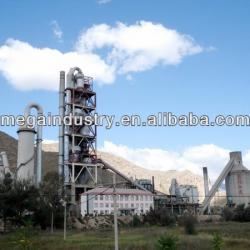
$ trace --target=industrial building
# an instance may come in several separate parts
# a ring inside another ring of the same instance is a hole
[[[142,179],[134,180],[126,176],[103,160],[97,157],[97,152],[96,148],[97,140],[97,130],[93,120],[88,123],[82,119],[87,116],[93,117],[96,107],[96,94],[94,90],[92,78],[84,75],[79,67],[75,67],[70,69],[65,79],[65,72],[60,72],[59,105],[59,114],[63,122],[59,127],[59,147],[58,170],[59,175],[63,181],[62,186],[65,191],[66,197],[70,197],[70,204],[81,209],[83,214],[89,213],[104,214],[112,212],[112,204],[111,200],[106,200],[107,208],[101,200],[103,188],[108,188],[104,196],[112,195],[110,189],[114,185],[112,176],[116,176],[116,186],[119,197],[128,197],[128,203],[123,203],[119,199],[119,209],[125,213],[132,212],[137,214],[146,212],[149,207],[160,208],[165,207],[180,213],[188,208],[196,213],[198,210],[200,201],[197,187],[189,184],[183,185],[179,185],[176,179],[172,180],[168,195],[155,190],[154,184],[154,180]],[[202,203],[202,213],[210,213],[210,203],[222,182],[225,181],[227,201],[227,206],[235,206],[241,204],[250,205],[250,171],[243,165],[242,160],[241,152],[231,152],[229,161],[218,178],[210,190],[208,186],[208,174],[207,167],[203,168],[205,198]],[[42,167],[42,126],[37,126],[34,128],[29,127],[27,123],[18,129],[18,147],[17,166],[14,174],[17,179],[24,180],[30,180],[38,186],[42,181],[43,172]],[[43,110],[41,106],[35,103],[29,103],[25,109],[24,114],[25,118],[29,116],[33,108],[37,110],[38,116],[43,114]],[[6,154],[3,151],[0,155],[0,174],[3,175],[8,167],[8,162]],[[139,193],[143,196],[150,195],[151,199],[149,201],[141,200],[146,203],[133,202]],[[83,205],[88,199],[85,197],[97,195],[93,202],[91,198],[88,204]]]
[[[137,189],[128,189],[116,188],[115,194],[112,188],[95,188],[86,192],[81,195],[81,216],[90,215],[103,215],[112,214],[114,210],[114,203],[113,198],[116,194],[117,206],[120,215],[132,215],[136,214],[139,215],[146,214],[149,210],[154,208],[154,202],[152,193],[148,191]]]

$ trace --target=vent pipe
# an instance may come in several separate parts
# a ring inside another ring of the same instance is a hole
[[[65,83],[65,73],[66,72],[62,71],[60,73],[60,77],[59,96],[59,115],[61,119],[61,123],[59,126],[59,164],[58,168],[59,178],[64,180],[64,126],[63,122],[64,116],[64,107],[65,103],[64,99]]]

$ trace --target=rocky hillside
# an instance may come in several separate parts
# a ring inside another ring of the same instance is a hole
[[[110,153],[102,152],[97,153],[102,159],[121,172],[129,177],[138,178],[146,178],[151,179],[153,175],[155,179],[155,185],[156,189],[165,193],[169,193],[169,188],[172,178],[176,178],[179,184],[192,184],[197,186],[199,191],[200,195],[203,196],[203,182],[202,177],[191,172],[187,170],[183,171],[175,171],[177,170],[165,171],[149,170],[141,167],[130,162],[123,158],[114,155]],[[43,145],[43,163],[45,171],[46,172],[57,169],[58,155],[58,147],[57,143],[45,142]],[[17,140],[6,134],[0,131],[0,151],[6,151],[9,158],[10,164],[12,168],[16,166],[17,150]]]

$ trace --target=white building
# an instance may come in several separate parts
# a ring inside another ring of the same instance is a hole
[[[154,207],[154,201],[152,192],[136,189],[126,189],[116,188],[117,205],[118,209],[120,215],[135,214],[139,215],[147,213],[150,209]],[[114,198],[113,188],[96,188],[81,194],[81,213],[83,217],[87,214],[97,215],[108,214],[113,214],[114,205],[113,196]]]

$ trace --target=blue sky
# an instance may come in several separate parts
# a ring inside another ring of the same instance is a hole
[[[180,63],[167,65],[157,63],[149,69],[125,74],[117,74],[112,84],[104,84],[94,83],[97,94],[98,113],[119,115],[126,114],[138,114],[144,116],[161,112],[172,112],[178,114],[185,114],[189,112],[214,116],[218,114],[250,114],[249,96],[250,90],[249,58],[250,54],[250,18],[249,14],[250,6],[250,1],[153,1],[132,1],[113,0],[101,5],[97,0],[75,1],[5,1],[0,2],[0,49],[6,44],[6,40],[10,38],[26,43],[35,48],[49,48],[65,53],[73,51],[80,36],[94,25],[106,24],[110,27],[116,27],[117,22],[121,22],[128,27],[137,23],[142,20],[191,36],[204,51],[183,58]],[[156,149],[183,154],[186,149],[203,145],[212,145],[224,150],[241,150],[248,154],[250,139],[249,127],[218,127],[208,128],[204,127],[136,128],[119,127],[108,130],[101,127],[98,131],[98,147],[105,148],[104,141],[112,142],[120,153],[122,144],[127,149]],[[1,88],[0,97],[0,114],[22,114],[25,105],[31,101],[37,102],[43,106],[46,112],[58,113],[58,96],[56,91],[40,89],[34,90],[18,90],[3,72],[0,55],[0,84]],[[58,128],[44,128],[44,135],[46,139],[56,140],[58,136]],[[5,126],[2,130],[16,137],[16,128]],[[53,33],[55,21],[62,32],[61,38]],[[94,52],[103,56],[106,52],[105,48]],[[28,72],[29,65],[23,66]],[[131,81],[127,79],[128,75],[132,77]]]

